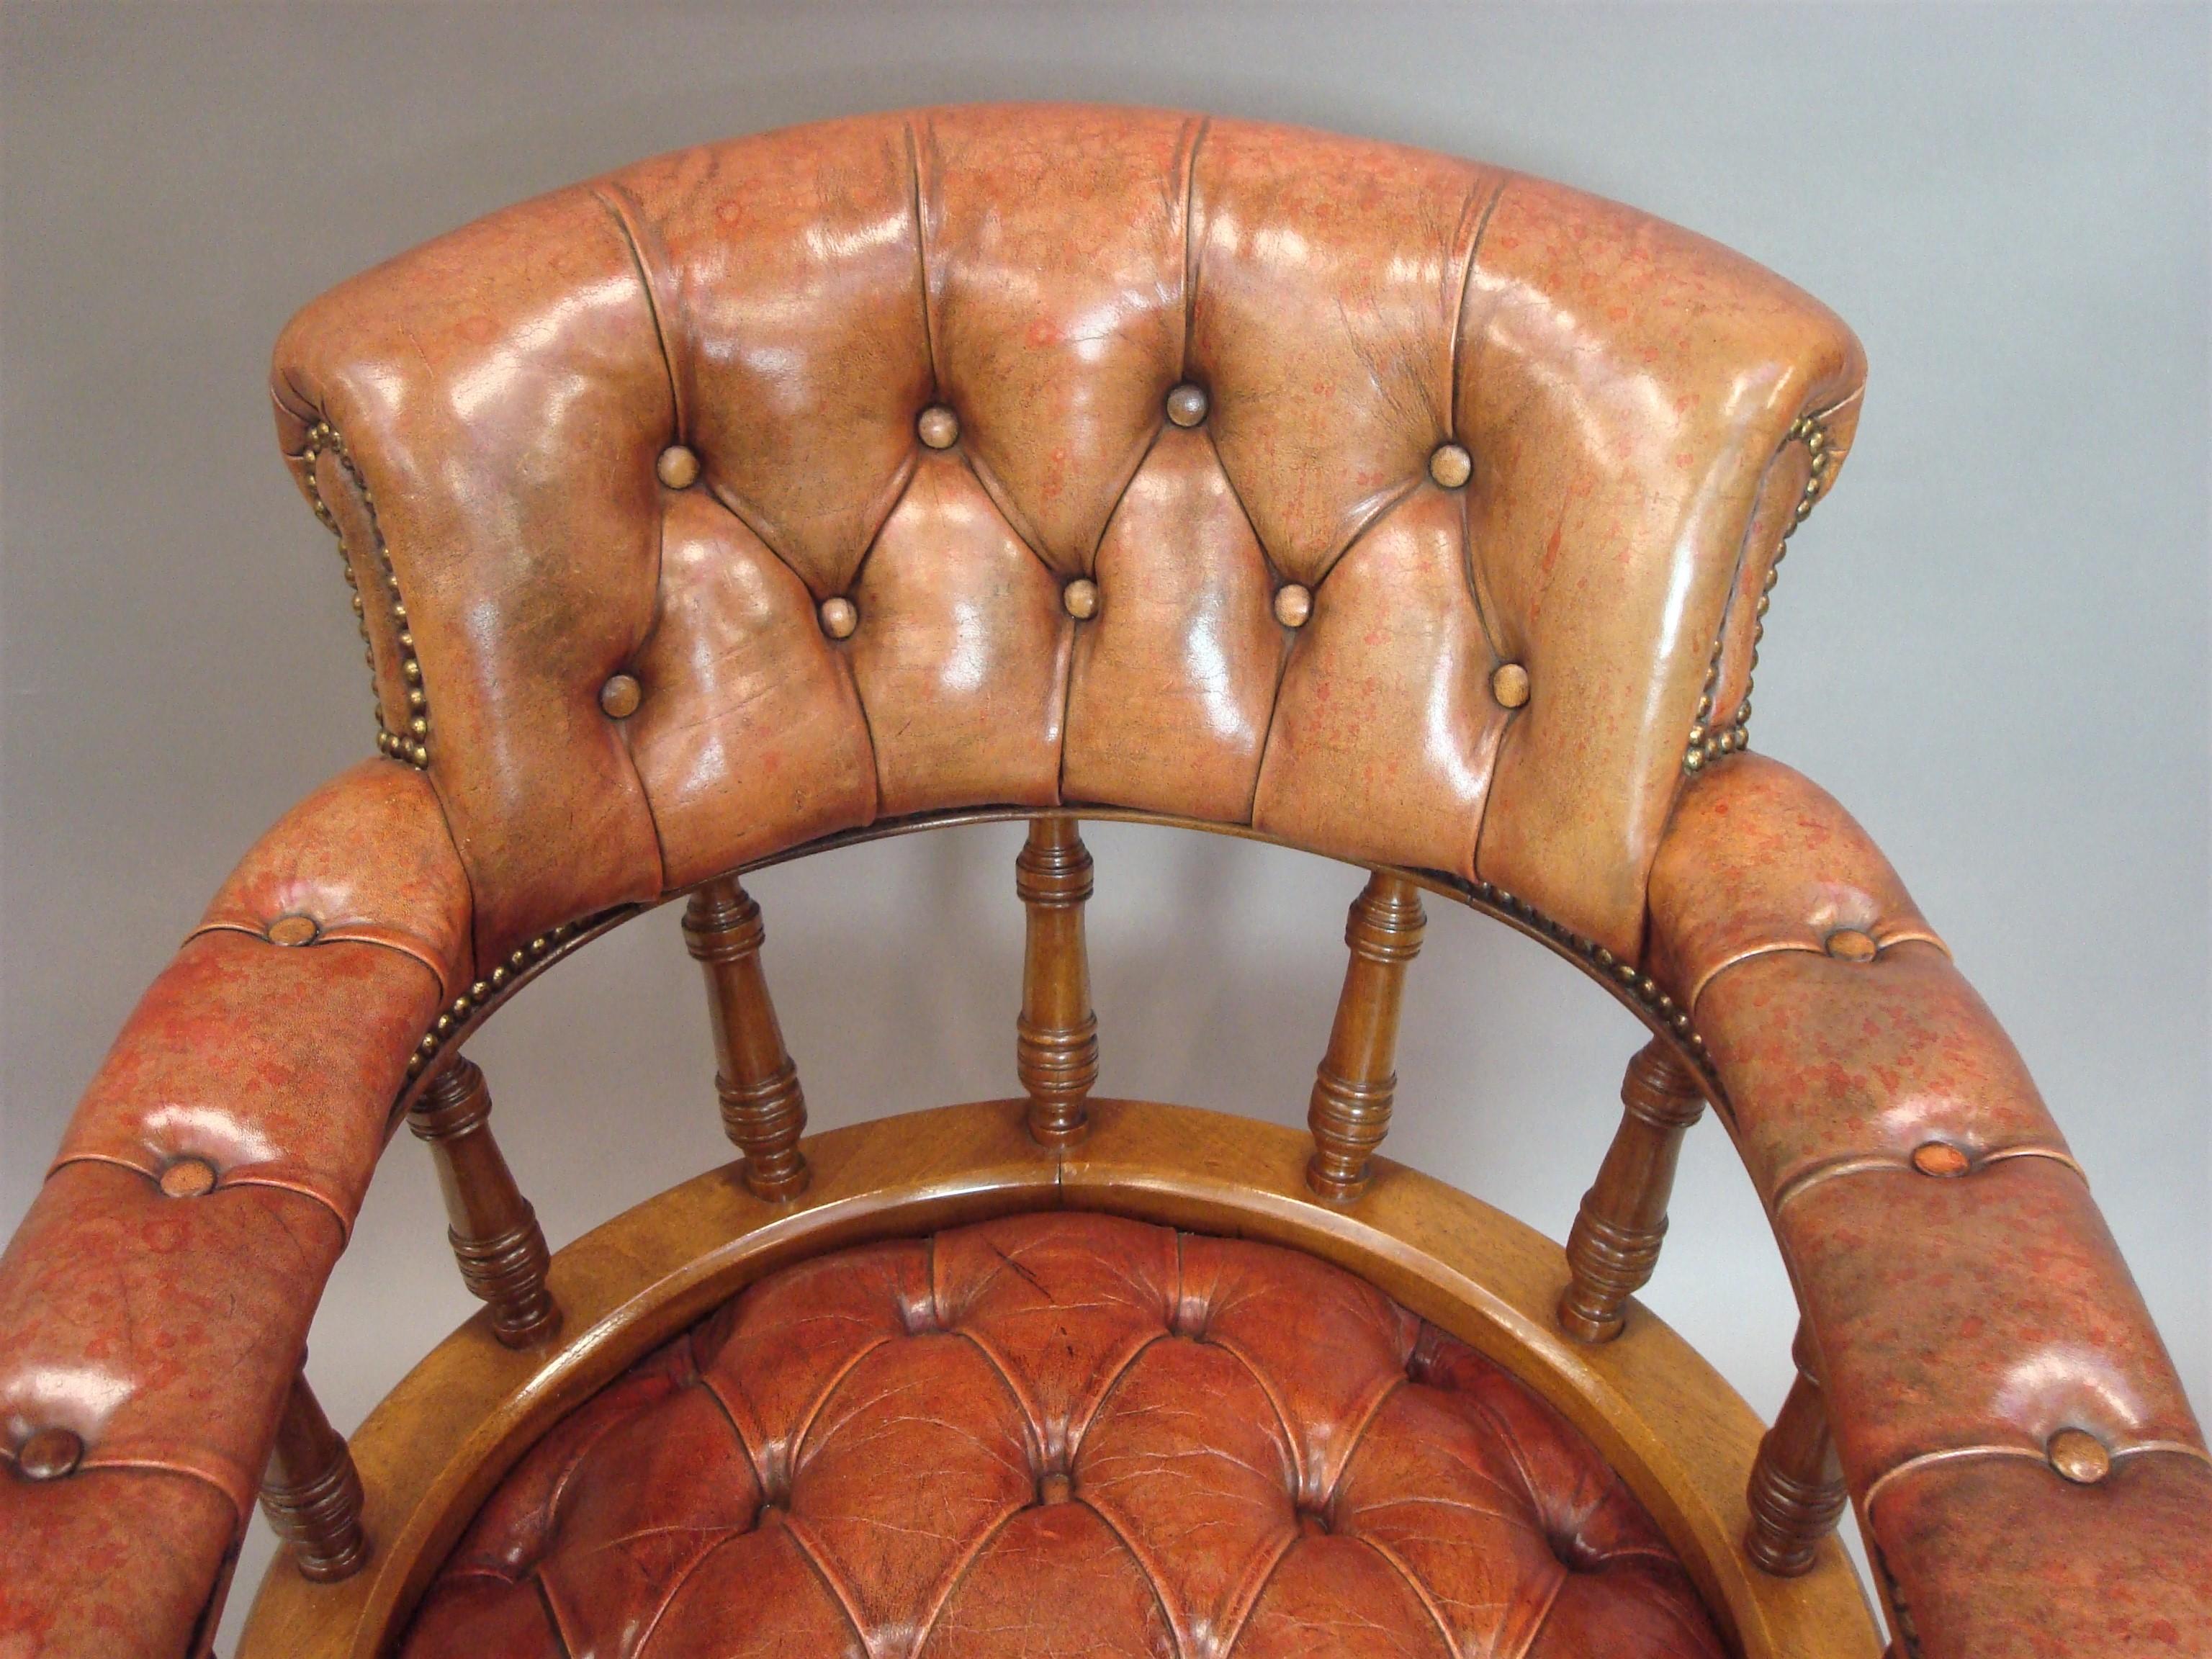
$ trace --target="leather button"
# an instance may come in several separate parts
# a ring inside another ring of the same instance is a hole
[[[1854,963],[1865,963],[1873,960],[1878,953],[1878,946],[1870,935],[1860,929],[1844,928],[1834,931],[1826,936],[1824,947],[1828,956],[1837,959]]]
[[[35,1481],[52,1480],[67,1476],[77,1468],[84,1453],[83,1443],[76,1432],[55,1426],[35,1432],[21,1444],[17,1452],[17,1468],[25,1478]]]
[[[304,915],[292,914],[279,917],[270,925],[266,935],[270,943],[283,947],[296,947],[311,944],[319,935],[319,925],[311,918]]]
[[[1309,588],[1292,582],[1284,586],[1273,595],[1273,608],[1276,619],[1284,626],[1294,629],[1303,627],[1310,617],[1312,607],[1312,597]]]
[[[1068,582],[1062,589],[1063,606],[1068,615],[1078,620],[1087,620],[1096,614],[1098,605],[1098,591],[1094,581],[1085,578],[1079,578]]]
[[[176,1199],[198,1198],[212,1190],[217,1181],[216,1171],[210,1163],[195,1157],[184,1157],[173,1161],[162,1171],[159,1178],[159,1188],[167,1196]]]
[[[933,449],[943,450],[950,447],[959,438],[960,426],[957,417],[950,408],[941,405],[932,405],[923,410],[917,419],[916,430],[921,443]]]
[[[1937,1178],[1952,1178],[1965,1174],[1970,1167],[1970,1161],[1966,1154],[1956,1146],[1942,1141],[1929,1141],[1916,1148],[1911,1156],[1911,1164],[1921,1174]]]
[[[599,700],[603,711],[612,719],[625,719],[635,712],[641,700],[641,688],[637,679],[626,673],[617,673],[608,679],[600,690]]]
[[[2064,1478],[2074,1484],[2094,1485],[2101,1482],[2111,1471],[2111,1456],[2106,1448],[2092,1435],[2076,1429],[2063,1429],[2051,1437],[2045,1449],[2051,1467]]]
[[[700,461],[693,451],[683,445],[673,445],[661,452],[656,461],[656,473],[661,483],[672,489],[687,489],[698,480],[701,471]]]
[[[1525,667],[1516,663],[1506,663],[1499,666],[1492,675],[1491,684],[1493,697],[1499,706],[1508,709],[1516,709],[1525,705],[1530,695],[1530,680]]]
[[[1044,1474],[1039,1482],[1038,1502],[1043,1505],[1064,1504],[1071,1500],[1073,1482],[1066,1473],[1055,1471]]]
[[[822,602],[818,609],[820,625],[829,637],[841,641],[850,637],[857,629],[858,611],[850,600],[841,596],[835,596]]]
[[[1437,485],[1449,489],[1455,489],[1465,485],[1471,478],[1473,469],[1472,457],[1465,448],[1455,443],[1445,443],[1433,451],[1429,460],[1428,468],[1431,477]]]
[[[1167,418],[1179,428],[1194,428],[1205,420],[1209,411],[1210,403],[1207,392],[1199,386],[1186,382],[1175,386],[1168,394],[1165,404]]]

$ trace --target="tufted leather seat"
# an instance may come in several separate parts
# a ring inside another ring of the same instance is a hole
[[[814,1259],[759,1283],[572,1413],[508,1475],[446,1565],[401,1650],[401,1659],[645,1659],[859,1656],[1345,1656],[1721,1659],[1713,1624],[1658,1530],[1585,1440],[1506,1373],[1343,1271],[1289,1250],[1089,1214],[1025,1216]]]

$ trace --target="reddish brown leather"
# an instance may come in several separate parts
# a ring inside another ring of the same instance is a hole
[[[467,982],[468,891],[433,792],[418,775],[380,759],[349,772],[281,821],[224,885],[204,924],[147,993],[77,1108],[49,1178],[0,1261],[0,1647],[8,1656],[168,1654],[181,1651],[250,1513],[283,1393],[300,1363],[313,1307],[366,1188],[406,1062],[450,984]],[[78,1435],[85,1452],[75,1474],[40,1483],[22,1477],[15,1454],[35,1433],[57,1427]],[[189,1157],[212,1166],[215,1186],[198,1197],[167,1197],[159,1181],[172,1163]],[[310,945],[272,945],[265,929],[285,915],[307,915],[328,930]],[[37,1564],[67,1560],[71,1570],[37,1577]]]
[[[2212,1635],[2212,1466],[2178,1376],[2073,1160],[2012,1045],[1954,968],[1866,835],[1825,793],[1780,764],[1746,755],[1710,768],[1686,792],[1651,876],[1654,971],[1687,1006],[1725,1086],[1730,1129],[1767,1204],[1810,1326],[1840,1455],[1890,1588],[1914,1621],[1907,1652],[1941,1655],[2197,1652]],[[2051,1436],[2069,1428],[2090,1433],[2114,1456],[2116,1473],[2093,1490],[2069,1483],[2045,1455]],[[1832,957],[1821,943],[1838,927],[1865,933],[1881,947],[1870,961]],[[1962,1175],[1923,1174],[1912,1153],[1934,1142],[1966,1155]]]
[[[1794,422],[1855,397],[1862,361],[1850,332],[1814,301],[1734,255],[1625,209],[1470,162],[1288,129],[1130,110],[987,106],[859,119],[678,154],[494,216],[349,283],[301,314],[277,348],[279,430],[295,454],[318,418],[343,432],[409,610],[429,707],[428,763],[470,874],[486,960],[544,927],[879,814],[1077,799],[1256,827],[1321,851],[1491,878],[1626,958],[1639,953],[1644,880],[1759,506]],[[755,542],[821,600],[850,599],[859,629],[829,656],[795,590],[770,604]],[[776,682],[783,729],[825,735],[793,773],[748,758],[762,720],[745,690]],[[644,666],[645,709],[625,728],[595,702],[609,675]],[[1210,412],[1186,437],[1165,422],[1165,394],[1185,381],[1208,393]],[[1268,605],[1283,580],[1315,589],[1312,622],[1284,630]],[[680,441],[704,469],[688,491],[656,482],[655,458]],[[1440,488],[1427,464],[1448,441],[1472,453],[1473,483]],[[1072,623],[1057,590],[1079,574],[1100,582],[1097,620]],[[1509,659],[1531,676],[1526,707],[1500,708],[1490,678]],[[923,447],[915,422],[930,404],[957,416],[951,448]],[[856,703],[872,742],[871,780],[852,723]]]
[[[817,1258],[765,1279],[568,1417],[505,1479],[441,1571],[401,1650],[404,1659],[672,1659],[675,1655],[1172,1656],[1692,1656],[1723,1652],[1709,1617],[1656,1527],[1586,1441],[1508,1375],[1337,1268],[1280,1248],[1188,1235],[1109,1217],[1054,1212]]]

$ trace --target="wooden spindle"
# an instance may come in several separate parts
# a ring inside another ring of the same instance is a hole
[[[705,969],[718,1066],[716,1084],[726,1133],[743,1154],[743,1178],[754,1194],[770,1200],[789,1200],[805,1189],[810,1175],[799,1146],[807,1116],[795,1063],[786,1048],[760,963],[765,932],[758,906],[733,877],[710,882],[693,894],[682,922],[689,951]]]
[[[368,1558],[369,1545],[362,1524],[364,1492],[347,1443],[332,1427],[301,1371],[295,1375],[285,1402],[260,1494],[261,1505],[275,1532],[294,1549],[296,1569],[311,1582],[325,1583],[343,1579],[357,1571]]]
[[[546,1285],[550,1252],[531,1205],[523,1198],[488,1126],[491,1101],[483,1071],[466,1058],[456,1058],[425,1090],[409,1115],[410,1128],[432,1151],[449,1219],[449,1239],[468,1290],[490,1306],[494,1334],[503,1345],[517,1348],[549,1338],[560,1328],[561,1314]]]
[[[1604,1342],[1619,1334],[1625,1322],[1625,1304],[1652,1277],[1667,1229],[1667,1212],[1683,1135],[1702,1114],[1705,1103],[1698,1079],[1668,1048],[1656,1039],[1630,1060],[1622,1086],[1623,1118],[1594,1184],[1583,1197],[1565,1249],[1571,1280],[1559,1305],[1559,1320],[1567,1334],[1585,1343]]]
[[[1080,1140],[1086,1129],[1085,1101],[1099,1074],[1097,1021],[1092,1009],[1083,908],[1093,893],[1093,864],[1073,817],[1032,819],[1026,842],[1017,861],[1017,891],[1026,908],[1023,1004],[1018,1024],[1017,1074],[1029,1097],[1028,1122],[1031,1134],[1044,1146],[1064,1146]]]
[[[1417,887],[1402,877],[1376,872],[1349,909],[1345,939],[1351,954],[1326,1053],[1317,1070],[1310,1107],[1310,1124],[1316,1147],[1307,1170],[1309,1183],[1320,1196],[1340,1202],[1357,1196],[1370,1180],[1370,1158],[1387,1133],[1395,1085],[1395,1057],[1404,976],[1425,936],[1425,918]]]
[[[1753,1562],[1768,1573],[1785,1577],[1802,1576],[1814,1566],[1819,1545],[1835,1528],[1849,1498],[1812,1355],[1809,1329],[1801,1323],[1792,1350],[1797,1374],[1779,1414],[1759,1446],[1747,1492],[1750,1517],[1744,1546]]]

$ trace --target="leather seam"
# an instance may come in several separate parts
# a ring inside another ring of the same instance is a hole
[[[635,1652],[643,1659],[659,1627],[690,1580],[712,1556],[739,1538],[750,1535],[749,1532],[732,1528],[696,1529],[718,1533],[721,1535],[699,1551],[672,1583],[638,1639]],[[654,1532],[686,1531],[693,1528],[658,1528]],[[631,1538],[652,1534],[642,1532],[625,1535]]]
[[[1294,1487],[1302,1490],[1304,1483],[1299,1443],[1291,1428],[1285,1407],[1251,1360],[1238,1348],[1222,1341],[1202,1337],[1197,1340],[1231,1356],[1252,1379],[1268,1403],[1281,1434],[1281,1445],[1286,1455]],[[1297,1497],[1294,1494],[1291,1500],[1294,1506]]]
[[[795,1424],[788,1439],[789,1479],[795,1485],[806,1438],[830,1399],[842,1382],[861,1362],[895,1339],[884,1335],[866,1345],[832,1374],[823,1383],[801,1420]]]
[[[239,1489],[203,1468],[180,1462],[172,1462],[149,1456],[106,1456],[95,1449],[88,1450],[71,1471],[71,1476],[98,1472],[131,1472],[164,1474],[198,1481],[220,1492],[234,1514],[234,1536],[241,1535],[250,1522],[253,1509],[252,1495],[259,1483],[241,1475],[240,1486],[249,1494],[241,1501]],[[228,1462],[228,1459],[218,1457],[213,1461]]]
[[[1461,270],[1450,341],[1449,409],[1444,428],[1457,437],[1458,411],[1462,398],[1465,363],[1465,339],[1468,301],[1472,290],[1472,277],[1492,216],[1513,175],[1509,171],[1498,178],[1480,212]],[[1468,205],[1472,205],[1477,186],[1470,186]]]
[[[1555,1577],[1541,1608],[1529,1626],[1527,1636],[1517,1646],[1510,1659],[1525,1659],[1536,1644],[1556,1607],[1571,1573],[1565,1565],[1554,1559]]]
[[[216,1185],[199,1197],[205,1198],[222,1190],[253,1187],[289,1192],[315,1203],[331,1216],[339,1228],[341,1253],[349,1241],[352,1224],[334,1201],[315,1188],[303,1183],[252,1175],[220,1176]],[[65,1167],[83,1164],[94,1164],[130,1170],[153,1183],[158,1182],[161,1171],[106,1152],[58,1154],[48,1167],[43,1179],[48,1179]]]
[[[854,1590],[836,1573],[804,1521],[795,1515],[787,1514],[782,1527],[805,1560],[839,1607],[853,1631],[856,1644],[863,1653],[873,1653],[873,1646],[866,1639]]]
[[[1393,1379],[1389,1386],[1379,1391],[1354,1429],[1334,1479],[1322,1498],[1322,1508],[1333,1510],[1352,1462],[1364,1445],[1365,1437],[1383,1408],[1400,1391],[1411,1385],[1411,1378],[1401,1373]]]
[[[1909,1153],[1845,1154],[1802,1171],[1781,1186],[1771,1200],[1771,1209],[1776,1215],[1807,1190],[1838,1177],[1887,1171],[1927,1179],[1912,1165]],[[1966,1179],[1992,1164],[2024,1158],[2039,1158],[2060,1164],[2087,1183],[2087,1174],[2071,1154],[2061,1149],[2032,1145],[2017,1145],[1981,1153],[1965,1174],[1954,1179]]]
[[[942,1612],[964,1583],[981,1556],[1028,1506],[1016,1502],[994,1522],[985,1529],[968,1553],[948,1571],[918,1623],[918,1631],[908,1651],[919,1656],[924,1651]]]
[[[1237,1644],[1258,1604],[1299,1540],[1300,1535],[1294,1524],[1264,1571],[1252,1576],[1248,1581],[1249,1588],[1237,1597],[1233,1617],[1224,1620],[1215,1650],[1216,1653],[1234,1656]]]
[[[944,394],[934,334],[927,230],[923,209],[918,140],[914,122],[910,118],[902,124],[909,177],[909,204],[915,223],[918,288],[926,353],[934,401]]]
[[[1194,234],[1196,171],[1200,150],[1211,128],[1211,117],[1200,116],[1196,121],[1185,161],[1182,221],[1183,245],[1183,325],[1179,362],[1179,379],[1186,383],[1189,380],[1192,343],[1199,284],[1195,251],[1198,246]]]
[[[630,256],[651,321],[671,396],[671,413],[677,442],[688,441],[689,421],[676,370],[667,326],[655,286],[654,275],[645,257],[640,237],[631,220],[625,192],[619,185],[609,185],[605,190],[594,186],[588,192],[614,221]]]
[[[1184,1644],[1157,1577],[1130,1539],[1109,1515],[1095,1504],[1079,1498],[1073,1499],[1090,1510],[1121,1549],[1146,1587],[1160,1617],[1161,1624],[1178,1655],[1185,1653]]]
[[[1696,979],[1682,1000],[1694,1017],[1697,1004],[1713,981],[1728,969],[1768,956],[1796,953],[1826,957],[1827,952],[1821,941],[1804,939],[1778,939],[1746,946],[1721,957]],[[1882,933],[1876,939],[1877,957],[1892,948],[1911,943],[1923,943],[1933,946],[1948,960],[1952,954],[1946,942],[1923,924],[1919,927]]]
[[[574,1650],[561,1622],[558,1612],[551,1599],[549,1589],[541,1575],[533,1567],[530,1572],[530,1578],[538,1601],[544,1613],[550,1632],[559,1647],[562,1659],[573,1659]]]
[[[1462,1659],[1463,1650],[1443,1611],[1422,1582],[1390,1547],[1365,1534],[1353,1534],[1357,1540],[1369,1549],[1389,1565],[1430,1615],[1447,1650],[1456,1659]]]
[[[301,948],[311,949],[330,943],[353,943],[385,949],[416,961],[432,974],[439,990],[439,1002],[441,1008],[454,993],[445,972],[426,948],[418,947],[401,939],[374,935],[343,926],[319,931],[308,945]],[[185,935],[179,948],[204,935],[216,933],[238,933],[269,945],[274,949],[283,949],[268,939],[265,931],[240,921],[204,921]]]
[[[1878,1475],[1868,1486],[1860,1504],[1871,1522],[1877,1500],[1896,1480],[1923,1469],[1959,1462],[1990,1459],[2014,1459],[2047,1465],[2048,1455],[2041,1449],[2017,1445],[1976,1444],[1936,1449],[1909,1456]],[[2110,1455],[2114,1464],[2135,1456],[2148,1455],[2175,1455],[2212,1466],[2212,1454],[2185,1442],[2156,1440],[2111,1448]]]
[[[707,1368],[696,1367],[696,1350],[692,1359],[696,1373],[695,1384],[708,1395],[727,1425],[738,1449],[755,1474],[756,1482],[761,1490],[763,1504],[768,1502],[768,1476],[764,1452],[757,1452],[748,1439],[727,1400],[723,1396],[716,1377]]]

